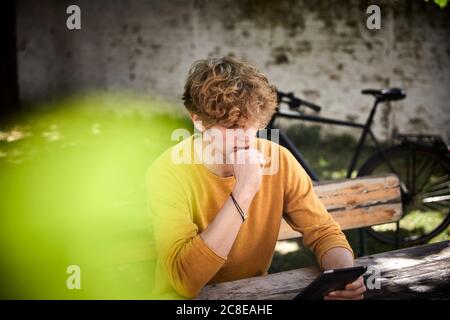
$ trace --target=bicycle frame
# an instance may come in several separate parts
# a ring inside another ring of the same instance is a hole
[[[376,100],[366,121],[364,124],[341,120],[312,115],[307,115],[297,111],[277,110],[266,128],[271,129],[275,128],[274,123],[277,118],[287,118],[336,125],[358,128],[363,130],[360,137],[356,148],[354,152],[349,166],[347,170],[347,178],[351,177],[352,173],[355,168],[368,134],[372,138],[377,148],[382,154],[386,161],[389,162],[385,156],[379,143],[372,131],[371,127],[373,120],[379,101]],[[306,171],[313,181],[319,181],[320,179],[314,171],[309,165],[299,150],[295,146],[294,144],[285,133],[280,130],[279,135],[280,139],[280,143],[290,150],[293,155]]]

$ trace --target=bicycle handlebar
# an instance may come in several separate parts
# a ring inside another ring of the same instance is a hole
[[[317,112],[321,112],[321,106],[319,106],[313,103],[306,101],[294,96],[293,92],[286,93],[279,91],[277,91],[278,104],[279,103],[286,103],[289,107],[291,109],[297,109],[303,106],[307,107]]]

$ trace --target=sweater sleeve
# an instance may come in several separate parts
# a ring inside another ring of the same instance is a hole
[[[282,152],[284,155],[282,162],[285,167],[285,174],[284,178],[285,182],[284,205],[284,217],[287,223],[295,230],[302,234],[304,245],[313,250],[317,258],[320,268],[322,268],[322,256],[329,250],[336,247],[344,247],[354,254],[351,247],[337,222],[332,217],[314,191],[312,181],[304,169],[286,148]]]
[[[147,173],[147,189],[149,196],[149,204],[158,262],[161,264],[171,285],[180,295],[190,298],[197,296],[199,292],[220,269],[224,264],[226,259],[216,254],[204,241],[199,234],[198,226],[193,221],[192,209],[189,205],[189,201],[183,190],[183,182],[166,168],[159,168],[153,165]]]

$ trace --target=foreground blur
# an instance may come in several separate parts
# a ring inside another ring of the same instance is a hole
[[[0,125],[0,273],[1,298],[54,299],[141,299],[150,298],[154,265],[151,226],[148,217],[145,178],[146,171],[153,159],[175,142],[170,141],[171,132],[177,128],[190,128],[187,118],[173,116],[157,111],[171,108],[168,104],[128,95],[101,95],[73,98],[39,108],[40,112],[29,112],[3,121]],[[71,274],[66,272],[70,265],[79,265],[81,289],[69,290],[66,283]]]

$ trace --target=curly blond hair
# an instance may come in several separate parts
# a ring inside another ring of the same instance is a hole
[[[249,63],[229,57],[219,59],[215,58],[195,61],[189,71],[182,98],[185,106],[189,112],[197,115],[207,129],[216,125],[228,128],[242,128],[251,124],[262,128],[266,126],[275,111],[277,104],[276,87],[270,84],[266,76]]]

